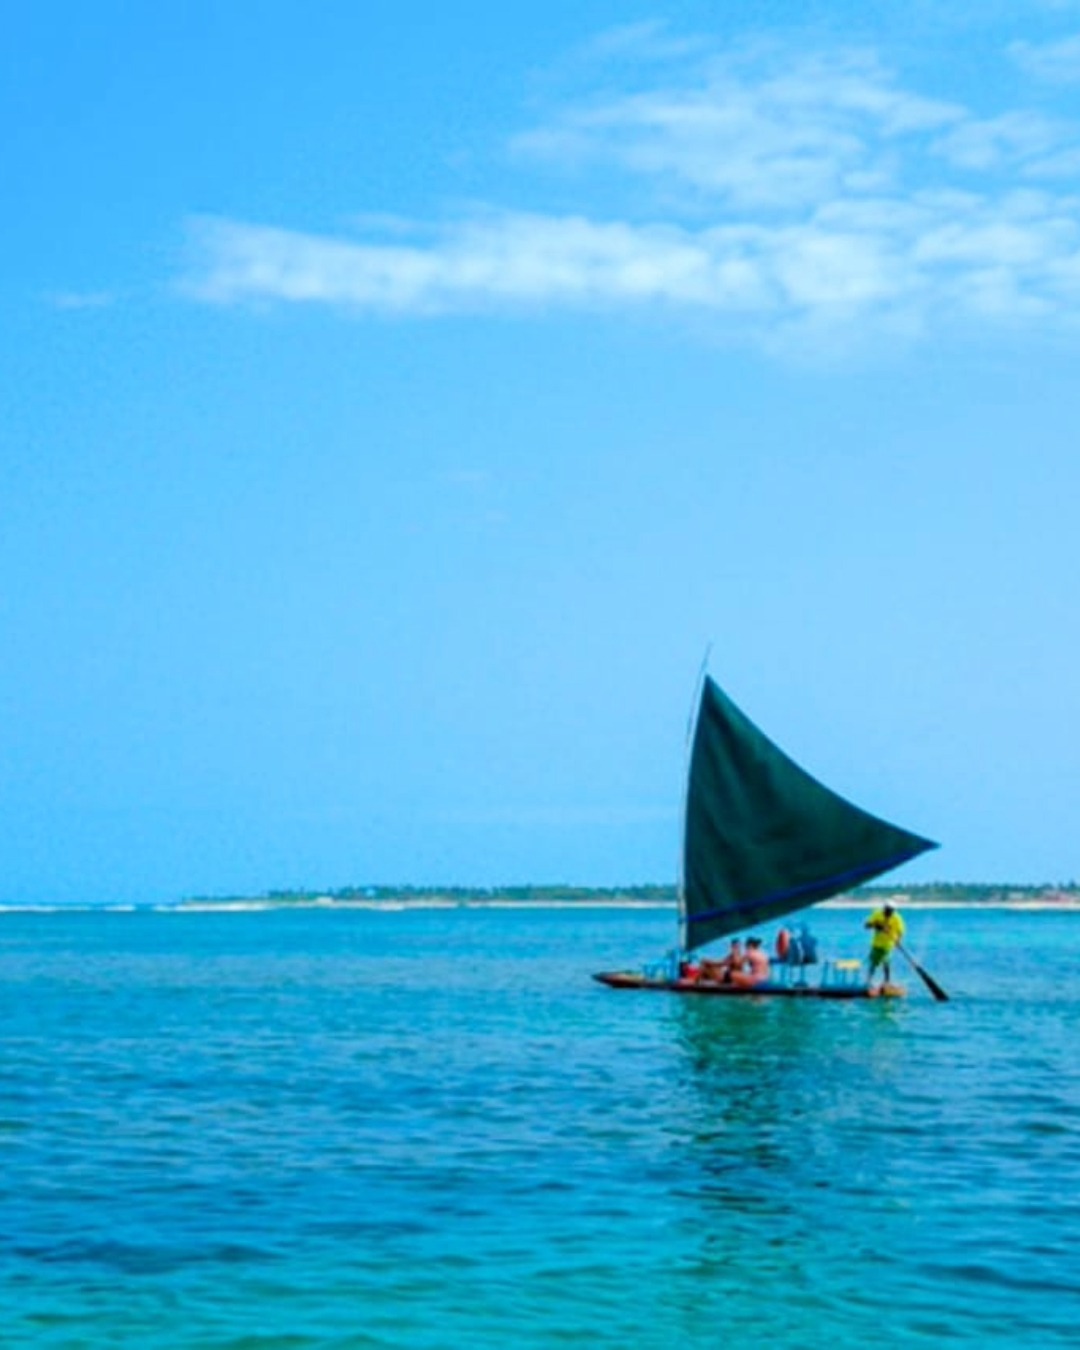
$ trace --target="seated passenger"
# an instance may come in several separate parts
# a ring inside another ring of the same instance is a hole
[[[759,938],[751,937],[747,941],[743,967],[731,973],[730,982],[740,987],[753,987],[768,981],[770,977],[770,963]]]
[[[743,969],[744,957],[741,941],[737,938],[731,940],[728,954],[724,958],[717,960],[702,960],[700,978],[717,983],[730,983],[734,971]]]

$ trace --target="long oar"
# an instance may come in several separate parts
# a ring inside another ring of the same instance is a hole
[[[902,944],[898,942],[897,947],[909,962],[923,981],[936,1001],[950,1001],[947,993],[911,955]]]

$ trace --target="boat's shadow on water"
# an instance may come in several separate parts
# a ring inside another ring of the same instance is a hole
[[[864,1128],[882,1082],[887,1079],[902,1048],[898,1034],[904,1013],[894,1005],[845,1005],[758,1001],[678,1000],[672,1008],[672,1025],[680,1058],[681,1094],[686,1115],[682,1140],[689,1164],[699,1179],[693,1190],[700,1203],[724,1210],[729,1216],[788,1212],[832,1188],[837,1177],[845,1174],[845,1151],[865,1146]]]

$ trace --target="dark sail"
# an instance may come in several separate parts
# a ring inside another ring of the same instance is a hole
[[[938,845],[867,813],[820,784],[778,748],[706,676],[694,734],[687,793],[682,887],[680,897],[684,949],[691,950],[715,939],[782,916],[858,885]]]

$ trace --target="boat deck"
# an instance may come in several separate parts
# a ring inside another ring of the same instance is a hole
[[[700,996],[739,997],[780,997],[843,1000],[906,996],[906,990],[897,984],[871,990],[867,984],[860,982],[832,982],[814,983],[770,981],[751,987],[728,984],[705,980],[656,978],[639,972],[599,972],[592,977],[609,988],[641,990]]]

